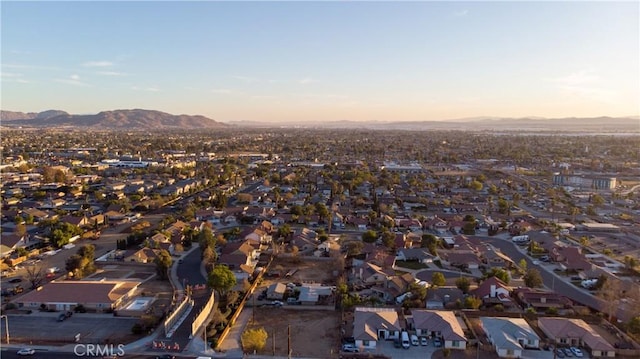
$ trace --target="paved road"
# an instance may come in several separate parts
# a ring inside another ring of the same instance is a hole
[[[184,350],[191,339],[191,334],[192,324],[197,314],[199,314],[209,298],[211,290],[207,289],[202,291],[194,291],[193,295],[194,307],[178,329],[174,333],[171,338],[165,339],[158,338],[157,341],[164,341],[168,344],[178,343],[180,350]],[[201,250],[195,249],[183,258],[183,262],[178,264],[177,271],[177,275],[184,286],[189,285],[206,284],[206,280],[201,273]]]
[[[594,296],[584,289],[580,288],[569,282],[563,277],[556,275],[548,266],[535,264],[531,258],[515,245],[511,241],[495,237],[478,237],[499,249],[517,264],[523,257],[527,263],[527,268],[537,268],[541,274],[545,286],[561,294],[566,296],[574,301],[592,308],[599,311],[605,311],[606,306],[606,302]],[[616,316],[625,321],[631,318],[634,314],[633,312],[619,307]]]
[[[80,357],[85,357],[92,358],[90,357],[102,358],[106,356],[102,355],[87,355],[87,348],[79,345],[76,349],[78,355],[72,352],[60,352],[44,350],[37,350],[33,356],[23,356],[17,355],[17,350],[3,348],[1,355],[3,359],[29,359],[33,358],[42,359],[77,359]],[[127,359],[142,359],[155,358],[155,355],[129,355],[125,353]],[[109,347],[100,348],[101,352],[103,350],[112,351],[116,356],[118,353],[118,347],[114,346],[113,348]],[[95,348],[89,352],[95,354]]]

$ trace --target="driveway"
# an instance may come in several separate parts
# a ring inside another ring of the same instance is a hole
[[[390,341],[379,341],[376,348],[375,353],[383,354],[388,356],[394,359],[420,359],[431,358],[432,353],[441,348],[437,348],[433,347],[431,340],[428,346],[412,346],[408,349],[400,348],[395,348],[394,343],[391,339]]]

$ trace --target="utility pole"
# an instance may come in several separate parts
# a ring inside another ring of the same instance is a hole
[[[0,319],[4,318],[5,320],[5,328],[6,340],[6,344],[10,344],[10,339],[8,323],[8,316],[6,315],[2,315],[1,317],[0,315]]]
[[[288,325],[288,330],[287,347],[287,355],[289,359],[291,359],[292,350],[291,349],[291,336],[290,325]]]

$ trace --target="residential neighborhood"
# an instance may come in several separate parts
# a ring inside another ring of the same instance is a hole
[[[468,357],[495,358],[640,357],[640,170],[635,136],[613,140],[599,136],[528,136],[434,132],[425,137],[417,133],[363,131],[353,134],[330,130],[302,131],[294,129],[156,133],[50,131],[45,137],[38,131],[3,129],[1,176],[2,212],[2,314],[9,330],[2,326],[2,343],[63,346],[78,342],[126,341],[142,354],[169,348],[176,354],[198,351],[221,357],[231,353],[327,358],[377,356],[381,358]],[[85,318],[103,318],[104,329],[76,326],[73,333],[64,328]],[[267,334],[261,345],[249,344],[244,335]],[[46,331],[29,330],[37,320],[47,320]]]

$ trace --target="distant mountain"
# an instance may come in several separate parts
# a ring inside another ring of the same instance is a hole
[[[63,111],[51,110],[38,113],[27,113],[4,111],[0,114],[2,126],[13,127],[21,126],[34,127],[67,127],[103,130],[147,130],[170,129],[198,129],[226,127],[227,125],[199,115],[194,116],[188,115],[175,115],[153,110],[133,109],[131,110],[124,110],[104,111],[94,115],[72,115]]]
[[[640,119],[634,116],[624,117],[564,118],[550,119],[537,117],[517,118],[505,118],[484,116],[482,117],[466,118],[453,120],[433,121],[374,122],[340,121],[318,122],[274,123],[244,122],[233,122],[233,124],[242,127],[275,127],[308,128],[360,129],[383,130],[408,130],[412,131],[435,130],[505,131],[563,132],[595,132],[606,133],[619,132],[640,133]]]

